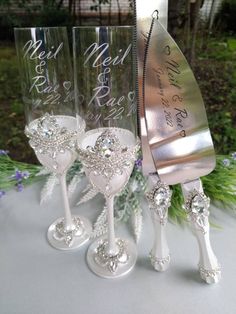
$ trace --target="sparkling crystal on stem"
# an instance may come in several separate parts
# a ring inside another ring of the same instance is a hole
[[[191,204],[192,212],[198,214],[196,213],[201,213],[201,215],[204,211],[206,207],[206,203],[204,199],[200,196],[202,195],[197,194],[193,199]]]
[[[167,205],[167,203],[169,195],[168,191],[164,188],[160,187],[162,188],[159,188],[156,192],[154,196],[154,200],[157,206],[158,206],[162,207]]]

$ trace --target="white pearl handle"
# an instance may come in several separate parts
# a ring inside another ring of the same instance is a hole
[[[188,219],[196,237],[198,242],[199,248],[200,257],[199,262],[199,271],[202,279],[209,284],[216,283],[220,280],[221,276],[221,271],[220,266],[214,253],[211,246],[209,235],[209,221],[208,219],[209,213],[208,209],[209,205],[209,199],[204,194],[202,184],[200,179],[198,179],[181,185],[183,193],[185,200],[185,208],[188,214]]]
[[[166,236],[166,226],[168,218],[168,208],[170,204],[171,193],[168,186],[160,182],[159,178],[157,174],[153,175],[149,175],[148,184],[148,191],[146,195],[149,204],[149,208],[151,212],[151,216],[154,228],[154,237],[153,246],[150,253],[150,259],[152,265],[156,271],[164,271],[169,268],[170,260],[169,248],[168,246]]]

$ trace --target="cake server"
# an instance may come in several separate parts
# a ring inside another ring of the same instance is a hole
[[[209,199],[204,194],[200,177],[209,174],[215,167],[215,154],[210,132],[203,100],[198,85],[190,68],[184,56],[161,22],[166,13],[165,9],[166,1],[161,1],[145,0],[147,1],[136,0],[136,40],[138,83],[138,89],[140,124],[140,130],[143,154],[143,171],[145,175],[155,174],[164,185],[172,185],[180,183],[185,201],[184,207],[193,230],[197,238],[200,252],[199,269],[201,277],[208,283],[219,281],[221,274],[220,266],[210,244],[209,235],[209,223],[208,219],[209,211]]]

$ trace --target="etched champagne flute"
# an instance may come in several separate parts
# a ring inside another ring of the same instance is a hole
[[[41,164],[57,175],[61,186],[61,192],[64,209],[64,217],[58,219],[49,227],[47,235],[49,243],[55,248],[63,250],[69,250],[77,248],[83,244],[88,240],[91,229],[91,224],[87,219],[71,214],[67,193],[66,178],[66,173],[77,157],[76,149],[78,137],[84,132],[85,126],[84,120],[78,115],[75,107],[72,69],[66,28],[62,27],[42,28],[16,28],[14,32],[20,72],[23,99],[27,124],[25,128],[25,133],[29,140],[29,144],[33,148],[38,159]]]
[[[132,172],[139,147],[138,141],[132,132],[126,129],[109,127],[105,128],[95,129],[87,132],[80,138],[78,151],[80,159],[82,163],[87,177],[92,185],[105,196],[107,213],[107,220],[108,232],[106,236],[101,239],[96,240],[89,248],[87,255],[88,266],[97,274],[106,278],[113,278],[118,277],[127,273],[133,268],[137,257],[136,246],[130,241],[115,237],[114,222],[114,199],[115,195],[119,194],[127,183]]]
[[[87,132],[78,140],[78,153],[88,179],[94,188],[105,196],[106,203],[107,235],[97,239],[90,246],[87,253],[87,261],[90,268],[97,275],[107,278],[115,278],[126,274],[134,267],[137,256],[136,246],[132,241],[115,236],[114,219],[114,210],[113,205],[115,196],[120,193],[127,183],[132,172],[139,145],[136,135],[136,121],[135,80],[132,53],[132,27],[74,27],[73,32],[75,88],[75,97],[80,109],[80,115],[86,120]]]

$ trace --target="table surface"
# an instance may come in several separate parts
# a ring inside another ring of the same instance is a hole
[[[104,313],[125,314],[190,314],[219,314],[236,314],[236,294],[234,286],[236,279],[236,215],[224,214],[219,210],[214,209],[211,214],[211,220],[218,223],[223,229],[215,229],[211,231],[211,237],[212,245],[223,269],[221,283],[213,285],[208,285],[201,281],[197,270],[198,256],[197,242],[189,229],[181,227],[168,223],[168,239],[171,252],[171,266],[166,272],[160,273],[153,270],[147,257],[152,244],[153,231],[148,211],[144,207],[144,223],[142,236],[138,244],[138,259],[135,268],[125,277],[111,280],[99,278],[89,270],[86,263],[86,253],[89,243],[75,251],[68,252],[56,250],[49,245],[46,239],[46,232],[49,225],[63,213],[58,186],[55,191],[52,199],[42,206],[39,205],[40,191],[43,183],[38,183],[26,188],[23,192],[10,191],[0,201],[0,314],[7,314],[75,314],[100,314]],[[80,191],[72,198],[72,212],[83,215],[94,221],[102,207],[102,197],[100,196],[82,206],[75,206]],[[117,228],[117,235],[126,238],[132,236],[127,224]]]

